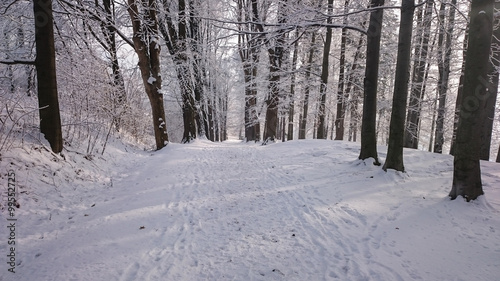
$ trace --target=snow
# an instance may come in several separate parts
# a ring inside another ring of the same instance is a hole
[[[12,151],[1,159],[2,186],[7,186],[6,170],[13,169],[16,173],[21,208],[16,209],[16,273],[8,272],[5,261],[0,268],[0,280],[449,280],[497,280],[500,275],[500,167],[498,163],[482,162],[483,182],[486,195],[470,204],[460,199],[451,201],[446,197],[451,187],[453,160],[451,156],[405,149],[405,166],[409,173],[383,172],[380,167],[358,160],[359,144],[336,141],[306,140],[272,144],[264,146],[233,141],[214,143],[203,140],[184,145],[171,143],[159,152],[140,151],[114,143],[108,144],[106,155],[90,157],[69,151],[64,152],[65,159],[40,148]],[[3,254],[7,251],[7,242],[1,238],[0,250]],[[0,236],[8,237],[5,218]],[[381,161],[385,158],[385,147],[379,147]],[[7,219],[7,211],[3,208],[2,215]]]
[[[151,76],[148,78],[148,79],[147,83],[152,85],[152,84],[156,82],[157,79]]]

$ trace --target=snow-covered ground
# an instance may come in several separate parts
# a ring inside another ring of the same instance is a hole
[[[405,149],[406,173],[383,172],[380,167],[358,160],[359,144],[334,141],[307,140],[273,144],[264,146],[233,141],[221,143],[198,141],[188,145],[170,144],[160,152],[147,152],[110,144],[105,156],[88,157],[65,150],[64,159],[36,146],[4,154],[0,163],[2,195],[1,255],[0,280],[122,281],[143,280],[424,280],[500,280],[500,163],[482,162],[485,195],[473,203],[448,199],[452,176],[452,156]],[[11,249],[8,244],[7,173],[11,168],[16,174],[19,209],[15,209],[15,273],[10,272],[7,255]],[[386,148],[380,146],[379,157],[384,161]]]

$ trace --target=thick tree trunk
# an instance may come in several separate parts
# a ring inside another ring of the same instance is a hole
[[[321,77],[320,94],[320,101],[318,115],[317,139],[327,139],[327,133],[326,129],[327,125],[325,121],[325,117],[326,113],[325,111],[326,103],[326,93],[328,80],[329,70],[329,57],[331,45],[332,35],[332,28],[327,28],[323,52],[323,57]],[[328,14],[332,14],[333,6],[333,0],[328,0]],[[332,20],[330,17],[327,20],[327,24],[331,24]]]
[[[163,96],[160,91],[161,89],[160,57],[160,47],[156,39],[158,35],[158,23],[156,15],[156,4],[154,0],[148,0],[146,9],[139,11],[136,0],[128,0],[128,12],[132,22],[134,47],[139,59],[139,66],[145,90],[151,104],[154,130],[157,151],[168,144],[168,138],[163,100]]]
[[[363,111],[361,135],[361,149],[359,159],[364,160],[370,158],[374,158],[374,164],[379,165],[377,150],[376,127],[377,105],[378,71],[379,69],[380,43],[383,15],[383,9],[376,9],[371,11],[367,39],[366,66],[365,70],[364,87],[364,94]],[[384,5],[384,0],[371,0],[370,8],[376,8]]]
[[[391,117],[388,149],[386,161],[382,170],[392,169],[404,172],[403,154],[403,150],[405,126],[406,107],[408,92],[408,86],[411,51],[411,43],[413,26],[414,0],[403,0],[402,2],[400,27],[399,32],[398,49],[394,89],[393,102]]]
[[[126,102],[125,82],[119,65],[118,56],[118,50],[116,42],[116,30],[114,26],[114,3],[110,0],[103,0],[103,6],[105,13],[105,21],[102,21],[101,25],[101,29],[105,39],[106,45],[105,47],[110,56],[113,84],[114,88],[113,95],[113,113],[115,129],[119,132],[121,125],[121,116],[123,113],[123,108]]]
[[[500,163],[500,144],[499,147],[497,154],[496,162],[499,163]]]
[[[500,57],[500,17],[497,15],[494,20],[494,27],[496,27],[493,32],[490,58],[488,68],[488,80],[487,82],[489,95],[486,98],[486,110],[485,119],[482,126],[480,159],[488,161],[490,158],[490,153],[492,132],[495,112],[495,107],[497,99],[499,79]],[[500,11],[500,1],[495,1],[495,10],[496,12]]]
[[[421,104],[425,91],[425,68],[427,60],[430,34],[430,30],[432,19],[432,12],[434,4],[434,0],[429,0],[426,3],[423,19],[418,23],[419,27],[417,37],[416,35],[417,42],[415,49],[412,79],[410,98],[406,123],[404,146],[410,148],[418,148],[421,106]]]
[[[474,200],[483,193],[481,178],[480,161],[480,139],[482,127],[481,124],[484,118],[486,103],[486,98],[488,94],[487,88],[483,82],[487,81],[489,56],[491,44],[493,16],[493,0],[473,0],[471,6],[469,36],[469,42],[467,50],[463,90],[463,99],[461,105],[459,122],[457,130],[454,163],[453,183],[452,188],[449,194],[450,198],[454,199],[460,196],[464,197],[467,201]]]
[[[49,143],[53,152],[58,153],[62,151],[63,147],[60,112],[59,107],[57,87],[55,54],[53,24],[52,0],[34,0],[35,30],[36,56],[35,64],[37,72],[39,113],[40,117],[40,130]]]

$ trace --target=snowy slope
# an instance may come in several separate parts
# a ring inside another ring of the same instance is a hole
[[[482,162],[486,195],[471,204],[460,200],[451,201],[446,197],[451,187],[452,157],[405,149],[405,163],[408,173],[384,172],[379,167],[357,160],[360,144],[334,141],[307,140],[273,144],[266,146],[236,142],[214,143],[198,141],[188,145],[170,144],[160,152],[135,151],[116,146],[109,148],[106,157],[87,159],[75,153],[65,152],[66,160],[39,149],[4,157],[1,162],[2,187],[6,185],[6,171],[14,168],[18,180],[20,209],[16,209],[16,273],[9,273],[5,261],[0,268],[0,280],[107,280],[407,280],[499,280],[500,276],[500,164]],[[7,242],[2,238],[0,242],[1,253],[7,252]],[[381,160],[385,159],[385,147],[379,147]],[[1,227],[0,237],[8,236],[6,227]],[[3,208],[2,215],[7,219],[7,210]]]

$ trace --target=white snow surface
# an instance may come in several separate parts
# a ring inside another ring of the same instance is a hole
[[[391,171],[386,173],[369,161],[358,161],[359,143],[315,140],[292,141],[264,146],[233,141],[214,143],[199,140],[189,144],[170,144],[159,152],[140,151],[115,144],[108,144],[106,155],[90,157],[67,151],[63,152],[65,159],[38,147],[15,151],[3,156],[0,162],[3,224],[0,233],[0,249],[1,253],[0,280],[123,281],[144,280],[335,280],[500,280],[500,163],[481,162],[485,195],[468,204],[461,198],[451,201],[447,196],[452,184],[453,156],[404,149],[406,173]],[[6,260],[7,245],[6,174],[10,168],[16,172],[19,207],[16,211],[16,273],[7,272]],[[380,161],[384,160],[386,147],[379,147]]]

